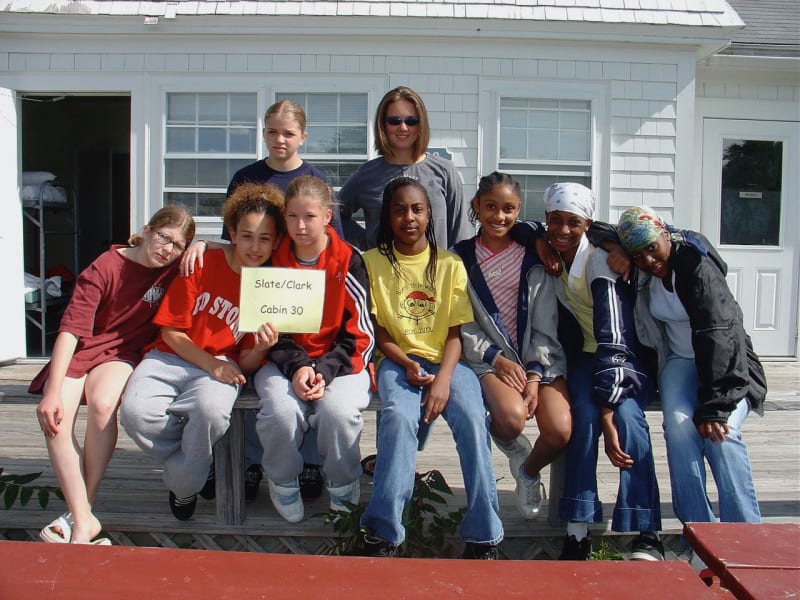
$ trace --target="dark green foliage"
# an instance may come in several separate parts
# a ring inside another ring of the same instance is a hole
[[[49,502],[50,494],[54,494],[59,498],[63,500],[63,495],[60,488],[51,486],[31,485],[32,482],[42,475],[42,472],[19,475],[8,475],[4,474],[4,470],[0,467],[0,496],[2,496],[4,509],[9,509],[18,501],[21,506],[26,506],[35,493],[39,504],[42,509],[46,508]]]
[[[465,512],[464,508],[444,514],[439,512],[439,508],[446,508],[447,501],[444,496],[453,494],[441,472],[436,469],[416,476],[412,497],[403,514],[403,524],[406,530],[406,538],[400,549],[403,557],[444,557],[454,555],[454,549],[448,540],[455,534]],[[325,523],[333,525],[334,533],[341,539],[330,553],[339,555],[347,554],[353,550],[358,538],[361,517],[364,511],[364,506],[345,503],[352,512],[338,511],[330,511],[324,515]]]

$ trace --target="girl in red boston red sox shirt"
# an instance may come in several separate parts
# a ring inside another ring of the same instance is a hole
[[[206,252],[204,265],[188,276],[176,279],[168,291],[154,321],[161,329],[160,335],[131,377],[123,398],[121,422],[132,439],[148,454],[164,463],[163,479],[169,490],[169,506],[176,519],[187,520],[193,515],[200,490],[204,487],[212,460],[212,447],[228,429],[232,407],[247,373],[254,371],[263,361],[278,336],[273,324],[265,323],[253,335],[244,335],[238,328],[241,267],[262,265],[269,260],[285,229],[280,212],[284,199],[279,189],[269,184],[243,184],[225,201],[222,218],[231,235],[232,245]]]

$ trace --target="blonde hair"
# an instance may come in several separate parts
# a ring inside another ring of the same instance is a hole
[[[333,211],[335,207],[332,190],[326,183],[317,177],[309,175],[305,175],[297,177],[293,180],[286,189],[284,211],[290,200],[297,197],[306,196],[318,199],[323,210],[329,210]]]
[[[388,141],[385,119],[389,107],[399,100],[406,100],[414,106],[419,120],[417,137],[413,149],[416,157],[422,156],[427,150],[430,140],[430,127],[426,108],[422,99],[416,91],[404,86],[400,86],[391,90],[384,95],[376,111],[374,125],[375,149],[381,156],[395,156]]]
[[[285,226],[282,214],[284,202],[284,196],[279,188],[271,184],[246,182],[237,186],[225,202],[222,209],[224,227],[235,232],[241,217],[251,213],[264,214],[274,218],[276,226],[276,231],[279,235],[285,233]]]
[[[193,240],[195,233],[195,223],[190,213],[183,205],[171,204],[160,208],[151,218],[145,227],[151,231],[163,227],[175,227],[179,229],[185,238],[185,245],[188,246]],[[128,244],[133,247],[139,246],[142,242],[143,238],[140,233],[135,233],[130,236],[128,240]]]
[[[266,122],[270,116],[275,115],[283,116],[291,119],[297,122],[302,132],[305,132],[307,120],[306,115],[302,107],[292,100],[285,99],[274,103],[266,111],[264,117],[264,122],[266,127]]]

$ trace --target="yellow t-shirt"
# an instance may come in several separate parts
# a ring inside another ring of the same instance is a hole
[[[381,255],[378,249],[369,250],[363,256],[369,275],[372,307],[371,311],[378,324],[383,327],[406,354],[413,354],[437,364],[441,362],[449,328],[474,321],[472,307],[467,292],[467,275],[459,256],[438,247],[435,288],[431,288],[426,277],[430,248],[423,252],[414,256],[406,256],[395,252],[399,270],[399,276],[385,256]]]
[[[597,349],[597,344],[594,334],[593,327],[594,319],[593,298],[587,282],[585,273],[586,261],[580,265],[580,272],[574,272],[575,264],[573,270],[567,273],[565,268],[561,274],[561,281],[566,298],[583,334],[584,341],[582,351],[589,353],[595,353]]]

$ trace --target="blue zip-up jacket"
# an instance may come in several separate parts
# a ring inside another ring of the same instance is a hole
[[[592,401],[599,405],[614,409],[629,397],[637,397],[647,384],[648,377],[635,353],[635,327],[633,317],[633,304],[628,286],[607,266],[607,252],[600,248],[594,248],[585,265],[584,275],[593,298],[593,333],[598,346],[594,355],[594,371],[591,395]],[[567,354],[568,361],[582,353],[583,335],[576,319],[573,315],[562,284],[555,285],[560,306],[559,317],[559,338]]]

